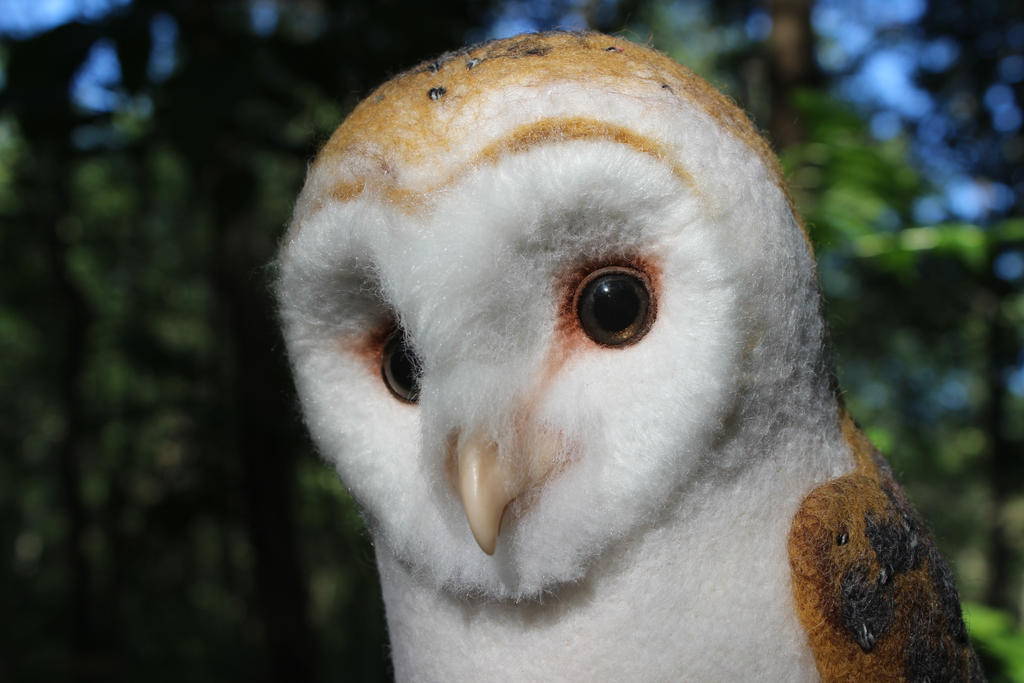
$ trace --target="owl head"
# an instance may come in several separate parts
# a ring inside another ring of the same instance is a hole
[[[317,445],[363,509],[378,551],[387,552],[421,580],[447,591],[496,598],[526,599],[582,578],[608,553],[693,505],[712,505],[717,486],[756,468],[768,494],[791,485],[791,473],[822,470],[815,448],[835,430],[837,403],[832,384],[812,252],[790,202],[774,156],[739,109],[695,75],[652,49],[600,34],[559,32],[515,37],[449,53],[395,77],[366,98],[338,128],[312,165],[280,253],[278,292],[287,345],[308,426]]]

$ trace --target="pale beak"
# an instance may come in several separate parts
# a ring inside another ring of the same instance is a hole
[[[475,433],[458,445],[456,454],[458,479],[457,485],[470,528],[480,548],[489,556],[494,553],[505,508],[518,492],[510,491],[512,475],[498,458],[498,446],[492,441]]]
[[[513,457],[499,458],[499,448],[493,440],[479,433],[473,433],[457,442],[455,452],[457,487],[470,528],[477,543],[486,554],[492,555],[495,551],[504,513],[509,504],[527,490],[541,483],[553,469],[561,450],[560,441],[541,431],[522,442]]]

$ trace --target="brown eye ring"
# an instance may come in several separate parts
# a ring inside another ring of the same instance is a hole
[[[595,342],[606,347],[620,347],[638,342],[651,327],[654,317],[654,305],[649,276],[642,271],[626,266],[607,266],[591,272],[580,282],[575,295],[575,308],[582,330]]]
[[[420,362],[407,343],[404,332],[399,328],[392,332],[384,342],[381,361],[381,373],[384,383],[394,396],[405,403],[414,403],[418,401],[420,389],[419,382]]]

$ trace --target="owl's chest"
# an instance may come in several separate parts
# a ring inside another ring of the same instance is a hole
[[[607,555],[582,583],[560,588],[540,603],[473,603],[417,587],[409,575],[384,552],[379,558],[392,641],[392,650],[397,680],[767,680],[788,681],[819,680],[805,634],[794,612],[786,543],[791,514],[782,512],[773,519],[727,516],[719,506],[702,506]]]

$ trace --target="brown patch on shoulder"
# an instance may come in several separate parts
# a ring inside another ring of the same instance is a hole
[[[808,635],[818,670],[824,681],[983,681],[981,670],[966,633],[952,576],[940,553],[879,454],[844,413],[843,428],[857,461],[857,471],[818,487],[805,498],[792,523],[789,539],[789,554],[797,614]]]

